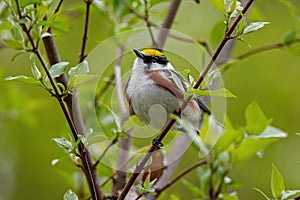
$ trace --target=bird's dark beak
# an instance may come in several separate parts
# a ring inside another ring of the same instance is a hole
[[[137,57],[144,59],[144,54],[139,51],[140,50],[133,49],[133,50],[135,53]]]

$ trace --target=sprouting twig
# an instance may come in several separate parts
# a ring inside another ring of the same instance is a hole
[[[54,95],[56,99],[57,99],[66,119],[71,130],[74,138],[77,142],[79,139],[79,134],[71,115],[72,112],[68,110],[64,100],[60,93],[55,81],[52,77],[45,61],[31,35],[30,31],[25,24],[19,24],[26,35],[32,47],[32,51],[38,58],[47,76],[54,91]],[[103,195],[101,188],[99,188],[97,184],[98,178],[95,172],[92,168],[92,161],[89,153],[81,141],[80,140],[78,147],[80,154],[80,158],[82,159],[83,171],[85,173],[93,199],[102,199]],[[59,61],[59,55],[52,55],[57,53],[56,49],[52,50],[55,52],[48,52],[49,49],[46,49],[48,56],[50,55]],[[18,0],[16,0],[16,4],[18,12],[19,18],[22,19],[23,17],[21,13],[20,6]],[[65,83],[63,84],[67,84],[67,80],[64,78]],[[50,60],[51,62],[54,62],[54,60]],[[48,36],[47,38],[53,38]]]
[[[211,68],[213,64],[221,52],[227,42],[231,39],[231,35],[234,31],[242,17],[243,16],[239,15],[232,24],[224,36],[216,51],[215,51],[208,64],[204,69],[199,78],[193,87],[196,89],[198,89],[200,85]],[[138,176],[138,175],[142,170],[147,161],[150,157],[151,155],[158,147],[154,145],[153,144],[148,152],[137,166],[133,174],[128,181],[118,199],[119,200],[123,200],[126,196]],[[175,119],[172,119],[161,131],[159,135],[156,139],[156,142],[160,143],[166,135],[176,121]],[[253,2],[255,0],[249,0],[246,4],[242,11],[243,14],[245,14]],[[180,113],[185,107],[187,103],[192,98],[190,97],[189,97],[178,111]],[[156,41],[162,41],[164,45],[164,43],[163,39],[161,39]]]
[[[86,4],[85,20],[84,31],[82,40],[82,44],[81,51],[79,57],[79,63],[80,63],[88,56],[85,53],[86,46],[87,40],[87,38],[89,23],[90,7],[92,3],[92,0],[84,0],[84,1]]]

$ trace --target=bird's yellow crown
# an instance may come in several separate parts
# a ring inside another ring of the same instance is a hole
[[[165,56],[160,50],[154,49],[145,49],[141,51],[142,53],[148,56],[159,57],[165,57]]]

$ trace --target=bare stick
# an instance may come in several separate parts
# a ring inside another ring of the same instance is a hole
[[[82,40],[82,44],[81,51],[79,57],[79,63],[80,63],[88,56],[85,53],[86,44],[87,42],[88,26],[89,21],[90,5],[92,4],[92,0],[84,0],[84,1],[86,4],[85,20],[84,31]]]
[[[145,15],[144,19],[146,23],[148,29],[152,42],[153,46],[155,44],[156,46],[156,41],[154,37],[153,33],[151,29],[152,24],[150,23],[149,18],[149,9],[148,0],[144,0],[145,10]]]

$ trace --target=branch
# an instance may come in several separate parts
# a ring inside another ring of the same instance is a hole
[[[207,164],[207,162],[208,161],[205,160],[201,161],[191,166],[187,169],[182,172],[172,180],[166,184],[166,185],[161,188],[160,187],[157,191],[156,189],[157,194],[156,197],[160,195],[159,194],[171,186],[179,180],[184,176],[193,170],[205,164]]]
[[[74,106],[72,100],[72,96],[69,95],[68,98],[70,102],[65,101],[68,105],[68,108],[65,103],[65,102],[58,89],[54,79],[52,78],[49,70],[47,65],[31,35],[30,31],[24,23],[20,24],[20,25],[27,37],[32,47],[32,51],[38,58],[47,76],[54,91],[54,95],[56,99],[57,99],[66,119],[71,130],[74,138],[77,142],[79,139],[79,133],[83,134],[86,132],[81,132],[81,129],[85,129],[81,126],[83,123],[83,121],[76,126],[77,118],[73,119],[72,116],[74,116],[72,110]],[[80,140],[78,147],[83,166],[83,172],[85,173],[93,199],[102,199],[104,195],[103,194],[100,187],[98,187],[98,179],[96,171],[92,169],[92,165],[93,167],[91,156],[81,141]],[[53,64],[60,62],[60,60],[52,35],[47,37],[43,38],[44,43],[50,63]],[[67,87],[68,81],[65,75],[64,75],[56,79]],[[18,0],[16,0],[16,4],[18,12],[19,18],[24,19],[21,13],[20,6]],[[75,109],[80,106],[76,100]],[[77,96],[75,98],[77,101]],[[81,116],[79,111],[79,116]]]
[[[174,0],[170,3],[169,7],[168,12],[162,24],[159,32],[155,41],[157,42],[151,45],[155,48],[163,49],[161,48],[163,48],[170,31],[170,29],[172,25],[181,2],[181,0]]]
[[[208,64],[204,69],[199,78],[193,87],[193,88],[198,89],[200,85],[211,68],[213,64],[221,52],[227,42],[231,39],[231,35],[234,31],[242,17],[243,16],[239,15],[232,24],[225,34],[221,42],[211,58],[209,63]],[[128,181],[118,199],[119,200],[123,200],[126,196],[138,176],[138,175],[142,170],[147,161],[150,157],[152,153],[153,152],[159,148],[153,144],[150,149],[142,160],[137,166],[133,174]],[[155,142],[161,143],[161,142],[173,125],[176,121],[175,119],[172,119],[161,131],[159,135],[155,140],[157,141]],[[249,0],[245,6],[242,11],[243,14],[245,14],[253,2],[255,0]],[[191,98],[191,95],[183,104],[179,110],[178,111],[179,114],[184,109]],[[164,40],[163,43],[158,43],[163,45],[165,41]],[[177,0],[174,0],[171,4],[175,2]],[[159,41],[161,40],[156,40]]]
[[[286,47],[295,43],[296,43],[300,42],[300,38],[298,38],[294,39],[291,43],[287,44],[283,43],[283,42],[271,44],[253,49],[236,57],[235,58],[235,59],[239,59],[240,60],[254,55],[262,52],[274,49]]]
[[[54,12],[54,14],[58,13],[60,9],[63,2],[63,0],[60,0],[59,3]]]
[[[231,35],[234,31],[242,17],[243,16],[239,15],[238,16],[234,21],[230,27],[226,32],[221,42],[216,50],[207,66],[205,67],[198,80],[195,84],[194,87],[195,89],[199,88],[200,85],[211,68],[217,58],[221,52],[227,42],[231,39]],[[242,11],[243,14],[245,14],[250,7],[254,0],[249,0],[244,7]]]
[[[118,141],[119,135],[117,135],[109,145],[108,145],[100,156],[94,164],[94,168],[96,168],[102,159],[111,147]]]
[[[121,164],[125,163],[129,156],[129,152],[131,141],[131,136],[132,130],[129,130],[127,135],[128,135],[126,139],[125,138],[121,138],[119,144],[119,148],[117,162],[117,166],[118,170],[113,178],[114,182],[113,183],[112,194],[114,195],[115,194],[125,186],[127,173],[126,174],[127,168],[127,164],[123,165]],[[129,113],[126,106],[124,99],[122,83],[121,76],[121,63],[123,52],[124,50],[122,46],[118,46],[117,51],[117,57],[114,69],[116,86],[117,96],[120,109],[122,117],[121,122],[122,126],[126,120],[129,118]]]
[[[145,146],[139,149],[129,158],[123,163],[120,166],[120,168],[122,168],[126,166],[133,158],[146,149],[150,147],[149,146]],[[117,169],[115,172],[104,181],[103,182],[101,185],[101,187],[103,187],[107,184],[109,180],[113,178],[118,171]]]
[[[89,21],[90,5],[92,4],[92,0],[84,0],[84,1],[86,4],[85,21],[84,31],[82,40],[82,44],[81,51],[79,57],[79,63],[80,63],[88,56],[85,53],[86,44],[87,42],[88,26]]]
[[[145,15],[144,19],[146,23],[148,29],[152,42],[153,45],[156,45],[157,43],[154,37],[153,33],[151,29],[152,24],[151,23],[149,20],[149,11],[148,13],[149,9],[148,0],[144,0],[145,8]]]

